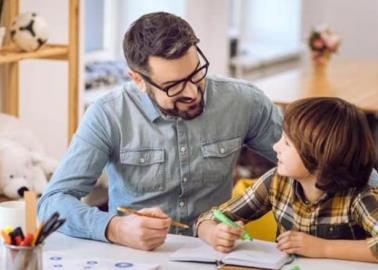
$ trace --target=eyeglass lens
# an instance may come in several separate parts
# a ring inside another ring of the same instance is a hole
[[[198,83],[204,79],[207,73],[208,66],[206,65],[199,69],[189,78],[180,82],[167,87],[166,86],[166,90],[169,96],[173,96],[178,94],[183,91],[186,86],[187,82],[189,81],[195,84]]]

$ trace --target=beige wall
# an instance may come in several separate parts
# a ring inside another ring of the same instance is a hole
[[[228,9],[228,0],[187,0],[186,18],[200,39],[200,47],[204,52],[210,62],[210,73],[221,75],[228,75]]]
[[[322,23],[326,23],[340,35],[342,43],[339,52],[335,57],[344,58],[353,58],[378,59],[378,36],[376,32],[378,28],[378,1],[364,0],[355,1],[351,0],[318,0],[314,1],[306,0],[302,0],[303,11],[302,22],[302,36],[305,41],[312,26]]]

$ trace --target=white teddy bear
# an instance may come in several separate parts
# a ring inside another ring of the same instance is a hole
[[[43,150],[42,146],[34,135],[28,130],[22,126],[21,121],[10,115],[0,114],[0,193],[9,198],[15,199],[22,197],[25,191],[32,190],[39,194],[41,194],[48,180],[57,166],[58,161],[47,156]]]

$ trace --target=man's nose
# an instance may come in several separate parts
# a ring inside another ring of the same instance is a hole
[[[196,99],[198,95],[198,86],[195,84],[189,81],[186,84],[182,93],[182,96],[185,97],[193,99]]]

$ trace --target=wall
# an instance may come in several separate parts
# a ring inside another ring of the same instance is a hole
[[[300,34],[300,24],[301,0],[251,0],[243,2],[242,14],[245,19],[245,27],[243,30],[243,40],[248,41],[257,41],[272,44],[282,44],[297,45]]]
[[[57,158],[61,157],[65,150],[67,145],[68,105],[68,65],[66,61],[32,60],[20,61],[20,118],[24,123],[28,127],[42,140],[49,154]],[[68,39],[68,0],[55,0],[53,2],[42,0],[34,0],[32,1],[20,1],[20,12],[30,11],[34,11],[43,16],[48,23],[49,27],[49,42],[56,43],[67,43]]]
[[[199,45],[210,62],[210,67],[209,72],[213,74],[222,75],[228,75],[228,56],[229,52],[228,37],[228,9],[228,0],[208,0],[204,1],[200,0],[187,0],[186,17],[187,21],[191,24],[194,30],[200,39]]]
[[[309,1],[303,0],[302,25],[302,37],[305,41],[312,26],[323,23],[327,23],[333,30],[339,34],[342,40],[341,46],[339,52],[336,57],[341,58],[355,58],[378,59],[378,35],[375,33],[378,28],[378,1],[364,0],[355,1],[349,0],[325,0]]]

